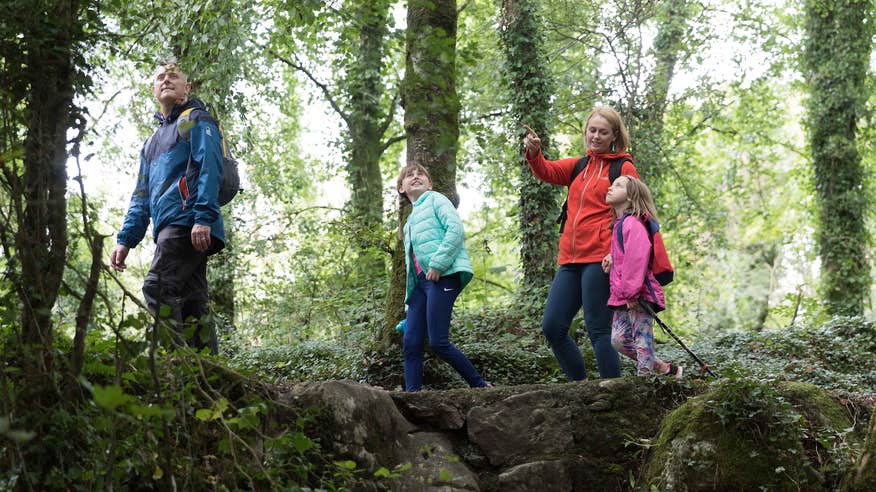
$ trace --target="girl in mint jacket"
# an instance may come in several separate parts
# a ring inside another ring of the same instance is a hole
[[[402,169],[397,181],[399,194],[412,203],[412,211],[403,228],[403,236],[406,255],[406,296],[407,312],[403,339],[405,388],[411,393],[422,389],[424,344],[427,333],[431,351],[452,366],[471,387],[489,387],[467,357],[450,342],[448,337],[453,305],[460,292],[471,280],[474,272],[465,246],[463,225],[455,208],[445,196],[432,190],[431,178],[426,168],[418,164],[410,164]]]

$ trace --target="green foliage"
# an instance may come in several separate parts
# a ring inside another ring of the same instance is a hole
[[[876,329],[873,322],[857,318],[839,318],[831,319],[823,324],[799,325],[756,333],[739,331],[728,332],[692,340],[685,340],[686,344],[721,376],[749,376],[759,379],[776,378],[784,380],[810,383],[827,389],[848,392],[867,392],[876,385]],[[695,374],[698,369],[685,353],[671,343],[658,346],[658,355],[662,358],[687,365],[689,374]]]
[[[157,371],[151,372],[149,359],[143,355],[127,359],[125,374],[115,374],[113,384],[97,384],[90,381],[106,379],[102,371],[92,373],[88,364],[81,380],[81,399],[59,401],[53,407],[11,412],[16,418],[0,417],[0,463],[5,471],[0,480],[6,487],[20,486],[43,490],[140,487],[165,488],[173,481],[184,489],[224,488],[231,489],[295,489],[308,486],[331,490],[352,489],[365,482],[355,464],[335,464],[312,435],[313,412],[302,412],[291,418],[291,427],[276,421],[276,413],[291,410],[278,402],[273,390],[256,381],[229,370],[209,359],[189,354],[177,353],[156,359]],[[4,409],[17,409],[28,403],[20,399],[33,393],[27,389],[28,375],[14,370],[20,354],[4,347],[9,356],[4,376]]]

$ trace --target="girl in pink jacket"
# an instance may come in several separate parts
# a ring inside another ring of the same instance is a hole
[[[665,374],[680,379],[684,368],[658,359],[654,354],[652,313],[665,309],[663,289],[655,278],[650,268],[653,244],[646,222],[656,220],[656,209],[649,190],[640,179],[624,174],[613,182],[606,195],[606,202],[613,207],[615,219],[612,233],[610,258],[603,262],[603,268],[609,273],[610,291],[608,306],[614,310],[611,341],[616,350],[637,362],[637,371],[640,376],[652,374]],[[648,310],[642,306],[646,303],[652,309]]]

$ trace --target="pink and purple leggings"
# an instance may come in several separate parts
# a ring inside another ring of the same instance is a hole
[[[655,356],[653,338],[653,317],[644,311],[622,310],[615,310],[613,318],[611,340],[612,346],[620,353],[636,361],[638,375],[642,376],[661,373],[665,363]]]

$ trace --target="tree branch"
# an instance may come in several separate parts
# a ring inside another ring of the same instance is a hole
[[[397,135],[386,140],[382,146],[381,144],[380,151],[381,154],[387,150],[391,146],[395,143],[407,139],[406,135]]]
[[[273,49],[268,49],[269,53],[285,64],[303,73],[322,91],[324,96],[334,110],[345,122],[349,128],[351,125],[350,116],[343,111],[338,104],[327,86],[319,81],[312,73],[299,63],[282,56]]]

